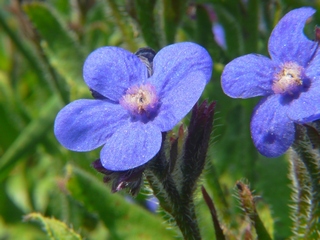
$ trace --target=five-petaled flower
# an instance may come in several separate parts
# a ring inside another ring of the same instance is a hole
[[[116,47],[101,47],[90,54],[84,63],[83,74],[84,79],[96,99],[83,99],[72,102],[63,108],[58,114],[55,121],[54,132],[59,142],[65,147],[74,151],[90,151],[104,145],[100,153],[100,159],[104,168],[114,171],[123,171],[143,165],[155,156],[159,150],[162,142],[162,133],[171,130],[190,110],[199,98],[211,77],[212,69],[212,61],[207,51],[197,44],[186,42],[166,46],[154,56],[151,75],[147,67],[139,57],[123,49]]]
[[[314,14],[315,10],[309,7],[303,7],[303,8],[292,10],[282,18],[274,29],[269,39],[268,48],[271,59],[257,54],[249,54],[235,59],[225,66],[221,79],[223,91],[229,96],[236,98],[248,98],[258,96],[264,96],[254,110],[251,121],[251,135],[254,143],[260,153],[268,157],[274,157],[279,156],[285,152],[293,143],[295,135],[295,130],[294,123],[304,123],[313,121],[320,118],[320,63],[319,42],[310,40],[304,35],[303,31],[306,20]]]

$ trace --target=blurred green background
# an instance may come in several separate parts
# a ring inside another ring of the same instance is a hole
[[[283,15],[292,9],[304,6],[310,6],[320,9],[320,0],[205,0],[194,1],[172,0],[66,0],[36,1],[0,0],[0,240],[17,239],[175,239],[181,235],[170,218],[159,209],[157,214],[146,209],[146,199],[152,194],[146,185],[135,199],[130,198],[125,191],[111,195],[110,187],[102,182],[102,175],[93,170],[90,164],[99,157],[99,150],[88,153],[77,153],[66,150],[58,143],[53,134],[53,122],[58,111],[69,102],[81,98],[92,98],[82,78],[82,66],[87,55],[96,48],[103,46],[119,46],[133,52],[142,47],[148,46],[157,51],[167,45],[175,42],[190,41],[198,43],[208,50],[215,64],[212,79],[201,98],[217,101],[214,128],[208,158],[209,163],[199,183],[205,186],[216,205],[220,221],[230,239],[245,239],[246,230],[252,227],[239,207],[234,188],[237,180],[245,179],[260,197],[257,205],[260,216],[270,234],[276,239],[288,239],[291,235],[290,204],[292,204],[287,156],[275,159],[267,159],[258,154],[251,141],[249,125],[251,113],[258,99],[241,100],[228,98],[221,90],[220,77],[224,65],[236,57],[249,53],[257,53],[268,55],[267,42],[272,29]],[[199,192],[196,200],[200,226],[204,239],[215,239],[209,211]],[[320,24],[319,10],[304,31],[313,40],[315,23]],[[215,25],[222,28],[224,36],[212,30]],[[222,38],[224,43],[214,40],[218,37]]]

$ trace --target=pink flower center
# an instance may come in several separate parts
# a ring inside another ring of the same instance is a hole
[[[297,90],[298,87],[302,85],[302,72],[303,68],[301,66],[294,62],[287,62],[282,65],[282,66],[281,70],[275,75],[275,79],[273,82],[272,90],[273,88],[274,93],[278,94],[278,93],[282,94],[284,93],[293,94],[295,90]]]
[[[130,87],[126,92],[124,96],[120,99],[120,103],[124,108],[128,110],[134,115],[144,115],[149,116],[149,115],[154,113],[157,109],[159,101],[157,96],[156,91],[153,85],[147,83],[147,84],[143,85]]]

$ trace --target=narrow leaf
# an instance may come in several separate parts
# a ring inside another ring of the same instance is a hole
[[[126,18],[120,10],[118,4],[117,6],[117,1],[113,0],[108,0],[108,5],[110,8],[112,12],[113,19],[115,22],[115,23],[121,32],[125,43],[126,43],[129,51],[135,52],[138,48],[136,43],[134,40],[134,36],[133,32],[130,27],[128,27],[127,19]]]
[[[227,50],[228,54],[231,59],[240,55],[244,53],[244,39],[242,35],[241,28],[241,26],[233,13],[232,13],[226,8],[222,6],[216,4],[215,9],[219,20],[224,28],[227,46]]]
[[[225,238],[223,231],[220,225],[215,207],[213,202],[206,190],[202,185],[201,189],[203,197],[208,207],[209,208],[213,223],[215,231],[216,239],[219,239],[224,240]]]
[[[167,230],[165,225],[162,222],[161,218],[143,209],[139,206],[130,203],[118,194],[112,194],[110,189],[100,181],[86,172],[74,166],[69,165],[67,168],[68,174],[68,178],[67,187],[73,197],[82,202],[88,210],[96,212],[105,225],[109,230],[112,239],[172,239],[174,232]]]
[[[20,37],[8,24],[9,20],[10,19],[6,18],[4,12],[0,10],[0,25],[4,31],[9,37],[10,39],[15,45],[19,51],[26,59],[31,67],[37,75],[39,80],[44,82],[40,82],[45,86],[48,84],[53,92],[57,92],[56,86],[53,85],[52,76],[48,74],[46,74],[44,65],[39,58],[26,43],[25,39]]]
[[[160,35],[158,31],[157,32],[157,27],[155,19],[154,14],[153,14],[156,3],[157,0],[135,0],[135,6],[137,14],[138,21],[141,28],[142,34],[147,45],[157,51],[160,49]]]
[[[22,160],[22,156],[31,150],[34,149],[37,144],[47,135],[49,130],[52,129],[53,123],[57,112],[59,111],[60,107],[59,101],[57,96],[54,96],[45,103],[39,114],[39,117],[31,122],[29,124],[20,134],[19,136],[12,144],[3,155],[0,160],[0,180],[6,177],[12,168],[17,164],[19,160]]]
[[[248,7],[247,12],[245,15],[245,24],[243,24],[244,28],[245,28],[244,32],[246,33],[245,46],[246,44],[246,52],[249,53],[253,52],[257,52],[258,48],[259,18],[260,18],[259,5],[260,5],[258,0],[249,0],[248,3]]]
[[[207,189],[210,191],[216,206],[220,214],[220,216],[223,221],[224,222],[233,223],[232,220],[230,207],[227,201],[221,185],[219,181],[219,177],[213,164],[214,163],[210,163],[206,169],[204,178],[206,182],[207,186]]]
[[[25,221],[35,221],[41,224],[48,235],[50,239],[55,240],[63,240],[61,239],[68,240],[80,240],[82,239],[80,235],[76,233],[73,229],[69,228],[66,224],[58,220],[53,218],[49,218],[45,217],[38,213],[33,213],[26,215],[24,218]]]
[[[27,179],[25,175],[26,174],[16,174],[18,175],[13,175],[8,178],[6,182],[6,193],[10,199],[22,212],[27,213],[31,212],[32,210],[32,206],[31,201],[28,190]]]
[[[84,55],[80,46],[80,45],[75,36],[69,29],[68,31],[66,24],[62,21],[57,12],[48,5],[44,3],[37,2],[33,2],[24,5],[24,9],[26,13],[44,41],[42,43],[42,47],[47,55],[52,66],[67,80],[69,84],[82,83],[82,67],[84,59]]]
[[[186,1],[180,0],[164,0],[163,2],[164,16],[164,29],[166,37],[167,43],[168,44],[170,44],[174,42],[176,33],[186,7]]]
[[[224,56],[224,53],[222,48],[218,45],[214,39],[214,35],[212,29],[212,23],[210,18],[210,14],[215,14],[213,13],[208,12],[211,11],[203,4],[198,4],[196,8],[196,24],[195,35],[194,37],[198,43],[207,49],[214,58],[214,60],[219,61],[223,60]]]

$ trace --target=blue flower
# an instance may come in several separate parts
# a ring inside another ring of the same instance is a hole
[[[93,93],[94,99],[82,99],[72,102],[63,108],[58,114],[55,121],[54,130],[57,139],[65,147],[74,151],[90,151],[104,145],[100,153],[100,160],[103,167],[113,171],[123,171],[143,165],[156,155],[160,148],[162,141],[162,133],[171,130],[190,110],[199,98],[211,77],[212,67],[212,61],[206,50],[197,44],[187,42],[170,45],[164,48],[154,56],[151,72],[139,57],[123,49],[116,47],[101,47],[90,54],[84,63],[83,76],[86,83]]]
[[[212,24],[212,31],[214,35],[214,39],[219,46],[226,51],[227,47],[225,35],[225,31],[223,27],[220,23],[216,22]]]
[[[303,31],[306,20],[314,14],[315,10],[309,7],[304,7],[291,11],[282,18],[274,29],[269,39],[268,48],[271,59],[261,55],[255,54],[249,54],[235,59],[225,66],[221,79],[223,91],[229,96],[235,98],[248,98],[258,96],[264,96],[254,110],[251,121],[251,133],[253,141],[259,152],[268,157],[276,157],[281,155],[292,145],[295,135],[295,130],[294,123],[304,123],[313,121],[320,118],[320,63],[319,42],[310,40],[304,35]]]

